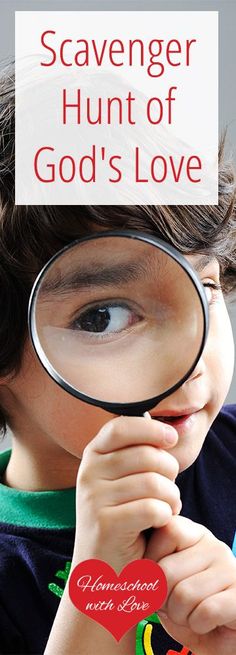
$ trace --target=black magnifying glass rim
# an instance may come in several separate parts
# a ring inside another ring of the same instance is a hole
[[[178,250],[164,240],[149,234],[142,231],[126,230],[112,230],[96,233],[72,241],[54,255],[50,259],[41,270],[34,283],[29,300],[28,313],[28,322],[29,332],[34,349],[39,360],[43,367],[50,376],[61,388],[69,393],[73,396],[87,403],[101,408],[114,414],[136,415],[143,415],[144,412],[151,409],[182,386],[183,383],[189,378],[201,356],[206,342],[209,326],[209,318],[208,303],[204,289],[195,271],[190,264]],[[111,238],[109,237],[119,237],[137,240],[159,248],[164,253],[171,256],[185,271],[188,276],[191,280],[197,292],[201,305],[203,316],[203,333],[201,342],[198,353],[191,366],[183,377],[176,383],[164,392],[146,400],[127,403],[108,402],[94,398],[78,390],[67,382],[54,368],[48,359],[41,345],[35,323],[35,309],[38,291],[40,287],[42,279],[48,270],[59,257],[77,245],[97,239]]]

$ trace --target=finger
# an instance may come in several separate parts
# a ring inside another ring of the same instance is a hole
[[[151,445],[138,445],[124,448],[114,452],[103,454],[100,471],[100,473],[104,478],[109,480],[122,478],[128,475],[141,472],[152,471],[156,472],[174,481],[178,474],[179,470],[179,465],[175,457],[168,452],[160,448],[156,448]]]
[[[144,473],[136,474],[125,477],[118,480],[110,481],[105,484],[104,491],[104,505],[116,505],[127,502],[144,498],[152,498],[163,501],[169,504],[174,514],[181,510],[180,493],[178,488],[173,482],[157,473],[148,471]]]
[[[104,425],[91,443],[93,448],[100,453],[105,453],[117,450],[129,446],[140,444],[147,444],[158,447],[170,448],[177,443],[178,437],[177,431],[171,426],[162,422],[141,417],[129,417],[122,416],[113,419]]]
[[[169,524],[164,526],[158,533],[153,533],[150,539],[145,553],[145,557],[156,560],[162,566],[161,561],[164,565],[168,565],[169,572],[171,577],[175,569],[177,561],[175,553],[185,551],[183,557],[187,561],[190,563],[190,554],[186,554],[186,550],[199,542],[205,533],[210,534],[208,530],[203,526],[192,521],[182,516],[173,517]],[[173,553],[174,560],[170,557]],[[168,562],[164,561],[168,556]]]
[[[168,583],[169,595],[178,583],[185,580],[193,575],[198,574],[210,567],[212,568],[213,559],[212,555],[211,548],[205,548],[203,543],[198,542],[197,544],[190,548],[166,557],[158,561],[166,576]]]
[[[189,615],[189,626],[196,634],[205,634],[221,626],[225,626],[229,624],[229,628],[236,630],[236,588],[234,584],[233,586],[217,594],[211,596],[198,605],[198,607]]]
[[[111,529],[111,525],[114,535],[118,534],[122,535],[122,539],[124,542],[124,533],[127,532],[129,539],[129,543],[132,536],[133,535],[135,539],[139,533],[146,529],[153,527],[158,527],[163,525],[169,521],[172,515],[170,505],[160,500],[153,499],[147,498],[149,499],[140,499],[112,507],[105,507],[100,511],[99,518],[101,529],[101,533],[104,539],[106,538],[106,533],[110,535]]]
[[[220,565],[212,571],[212,567],[208,568],[208,569],[183,580],[175,586],[168,598],[165,608],[169,619],[170,619],[175,623],[182,626],[189,627],[189,616],[199,604],[211,596],[219,593],[227,587],[231,585],[232,579],[232,573],[229,566],[226,570]]]

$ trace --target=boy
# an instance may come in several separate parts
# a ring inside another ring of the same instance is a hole
[[[168,597],[160,615],[163,628],[152,618],[143,625],[143,645],[138,641],[137,650],[148,655],[172,655],[176,653],[202,655],[236,655],[236,561],[231,551],[235,529],[236,485],[236,409],[232,407],[220,411],[229,387],[233,365],[233,346],[231,330],[223,296],[235,287],[235,184],[231,168],[224,163],[220,152],[218,207],[14,207],[14,80],[6,74],[1,81],[0,106],[0,273],[1,277],[0,384],[1,425],[7,423],[13,431],[12,453],[1,454],[1,534],[0,653],[59,655],[130,655],[135,653],[135,630],[130,630],[118,644],[108,632],[76,610],[69,597],[67,581],[71,570],[81,561],[94,557],[106,560],[117,572],[133,559],[149,557],[160,563],[167,577]],[[69,396],[48,377],[35,356],[27,334],[27,307],[31,286],[39,270],[52,254],[75,238],[101,229],[140,229],[160,236],[177,247],[194,266],[205,255],[200,276],[209,296],[210,332],[203,354],[191,376],[179,389],[150,412],[153,420],[141,417],[113,417],[104,411]],[[143,531],[150,527],[154,529],[149,542],[145,541]]]

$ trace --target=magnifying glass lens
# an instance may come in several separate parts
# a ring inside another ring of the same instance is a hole
[[[75,243],[56,257],[45,270],[34,291],[31,309],[31,328],[37,353],[51,375],[72,390],[102,403],[136,403],[161,395],[179,383],[196,361],[201,349],[205,325],[205,320],[201,298],[193,280],[179,261],[159,247],[144,240],[119,236],[104,236]]]

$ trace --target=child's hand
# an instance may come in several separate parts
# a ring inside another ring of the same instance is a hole
[[[177,514],[181,510],[180,493],[174,481],[178,473],[178,462],[167,450],[176,444],[178,435],[174,428],[163,423],[141,417],[137,418],[120,416],[108,422],[85,448],[77,479],[77,514],[74,556],[74,563],[88,558],[99,558],[105,560],[118,572],[131,560],[142,558],[146,545],[145,535],[141,531],[151,527],[158,528],[167,524],[173,514]],[[172,436],[172,442],[166,440]]]
[[[176,516],[171,518],[168,524],[153,533],[145,551],[145,557],[153,559],[158,562],[167,577],[168,591],[168,598],[162,609],[166,617],[160,613],[160,619],[166,631],[176,640],[188,647],[197,655],[235,655],[236,651],[236,560],[228,546],[214,537],[212,533],[204,527],[181,516]]]

